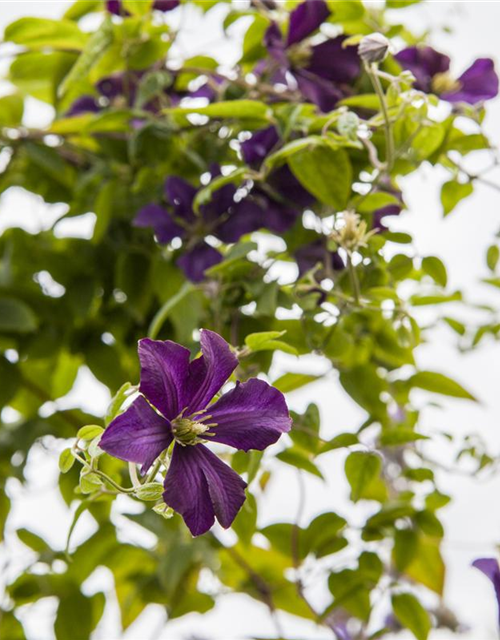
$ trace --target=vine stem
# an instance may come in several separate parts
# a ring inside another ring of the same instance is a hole
[[[369,76],[380,103],[381,110],[383,117],[386,142],[386,170],[389,174],[394,164],[394,141],[392,127],[388,111],[388,107],[385,94],[378,74],[378,66],[373,62],[371,65],[365,64],[366,71]]]
[[[360,305],[360,292],[359,283],[356,271],[352,261],[350,253],[348,251],[347,256],[347,265],[353,291],[354,300],[356,305]]]

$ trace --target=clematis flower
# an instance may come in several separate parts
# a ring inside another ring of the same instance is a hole
[[[283,394],[263,381],[255,378],[238,385],[215,402],[210,404],[237,366],[237,358],[223,338],[214,332],[201,330],[201,356],[191,361],[189,349],[170,341],[140,340],[138,349],[141,368],[140,395],[127,410],[112,421],[102,436],[100,447],[112,456],[141,465],[144,474],[160,454],[173,445],[170,464],[165,479],[164,502],[181,515],[193,535],[197,536],[209,530],[216,519],[225,529],[231,525],[244,501],[246,484],[236,473],[205,446],[205,442],[216,442],[245,451],[252,449],[262,450],[274,443],[291,428],[291,421]]]
[[[499,610],[498,616],[500,625],[500,568],[497,559],[493,558],[481,558],[475,560],[472,564],[472,566],[478,569],[489,578],[493,585]]]
[[[283,199],[293,203],[303,208],[309,207],[314,203],[315,199],[301,184],[286,164],[274,171],[268,176],[267,181],[270,187]],[[241,151],[244,161],[249,165],[253,167],[259,167],[264,160],[278,145],[280,138],[278,131],[274,125],[266,128],[255,131],[250,138],[244,141],[241,145]]]
[[[359,58],[355,47],[342,47],[346,36],[340,36],[315,45],[303,41],[318,29],[329,15],[328,5],[322,0],[306,0],[290,13],[289,28],[286,40],[283,36],[279,27],[276,23],[271,24],[264,37],[264,43],[274,64],[268,65],[271,70],[271,82],[284,85],[290,89],[297,88],[307,100],[317,105],[321,111],[327,112],[333,109],[339,100],[345,96],[345,90],[358,76],[360,72]],[[261,63],[256,70],[260,73],[267,70],[266,64]],[[279,69],[275,69],[277,62]]]
[[[313,269],[319,264],[323,266],[315,274],[317,280],[321,280],[328,276],[332,271],[340,271],[344,269],[345,265],[343,260],[339,253],[328,250],[326,243],[326,238],[322,237],[317,239],[298,248],[294,254],[296,259],[300,277]]]
[[[205,236],[212,235],[226,243],[233,243],[238,241],[240,237],[264,227],[276,233],[282,233],[293,225],[299,212],[284,204],[273,199],[256,186],[250,192],[247,196],[239,201],[235,199],[237,189],[232,185],[225,185],[214,193],[210,202],[201,206],[199,216],[193,210],[193,202],[197,192],[196,188],[181,178],[172,176],[165,181],[165,195],[169,208],[150,203],[138,212],[133,224],[138,227],[152,227],[159,243],[166,244],[175,238],[181,238],[186,244],[186,249],[177,263],[192,282],[200,282],[203,278],[206,270],[221,261],[222,255],[205,241]],[[217,166],[213,166],[211,171],[212,179],[221,174]]]
[[[395,58],[403,68],[410,71],[416,77],[415,88],[426,93],[433,93],[451,103],[467,103],[473,105],[495,97],[498,93],[499,85],[498,77],[494,69],[494,62],[488,58],[479,58],[460,76],[456,79],[449,73],[450,63],[450,58],[428,46],[411,46],[396,54]]]
[[[154,0],[152,8],[163,12],[167,12],[172,10],[176,8],[180,4],[180,0]],[[106,8],[108,12],[117,15],[126,16],[130,15],[128,11],[123,8],[122,5],[121,0],[106,0]]]

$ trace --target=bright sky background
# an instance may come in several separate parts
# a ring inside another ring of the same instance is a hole
[[[470,300],[500,303],[500,295],[476,283],[487,275],[484,260],[485,249],[500,228],[500,195],[486,186],[477,186],[475,194],[443,221],[439,203],[439,189],[446,173],[427,166],[418,175],[406,179],[402,184],[409,211],[391,224],[391,228],[413,232],[420,254],[436,254],[443,258],[451,276],[450,289],[461,287]],[[448,566],[446,598],[470,629],[463,640],[491,640],[498,637],[496,606],[490,583],[469,565],[475,557],[493,554],[500,537],[499,478],[490,481],[440,473],[441,489],[454,495],[454,503],[443,511],[447,534],[443,547]],[[420,366],[452,375],[480,398],[480,404],[451,401],[442,404],[446,410],[426,410],[423,422],[424,434],[437,429],[464,434],[474,429],[489,441],[493,453],[500,451],[500,392],[500,347],[489,341],[472,354],[458,355],[450,331],[436,332],[431,343],[419,350]],[[500,63],[500,0],[458,1],[432,0],[400,12],[413,30],[433,28],[433,44],[450,54],[458,75],[478,56],[492,56]],[[13,481],[8,487],[15,504],[8,535],[11,550],[9,568],[3,575],[7,578],[30,557],[24,546],[15,542],[14,528],[26,526],[42,535],[56,547],[62,548],[71,518],[53,486],[57,478],[57,452],[38,450],[33,453],[28,469],[29,484],[26,491]],[[153,604],[122,637],[131,640],[179,640],[194,636],[215,640],[235,640],[252,634],[265,636],[275,633],[264,607],[242,596],[225,596],[213,611],[203,617],[195,613],[164,627],[164,612]],[[310,400],[320,403],[325,437],[357,427],[362,419],[361,412],[350,403],[333,376],[289,396],[292,409],[303,410]],[[347,505],[342,453],[334,452],[323,457],[322,467],[329,485],[307,478],[307,504],[304,519],[328,509],[362,518],[364,509]],[[32,231],[48,227],[61,212],[60,206],[47,207],[37,198],[11,189],[0,200],[0,232],[8,226],[22,226]],[[292,469],[282,471],[263,502],[260,515],[262,524],[293,519],[297,508],[297,478]],[[28,15],[59,17],[69,2],[59,1],[0,0],[0,29],[16,18]],[[198,32],[193,21],[186,21],[189,27],[181,47],[190,52],[207,51],[208,46],[220,59],[235,55],[230,45],[223,43],[214,26]],[[52,640],[53,602],[43,601],[32,606],[23,618],[30,640]],[[71,394],[81,405],[99,413],[106,406],[107,394],[88,374],[81,377],[76,394]],[[298,620],[284,615],[281,622],[289,636],[324,639],[327,635]],[[298,362],[294,357],[284,356],[275,370],[318,372],[325,364],[314,356]],[[500,142],[500,99],[489,104],[486,129],[494,142]],[[98,640],[116,640],[116,607],[107,613],[94,637]],[[93,215],[60,225],[60,233],[82,235],[90,233]],[[27,111],[30,125],[44,124],[50,116],[50,109],[34,102]],[[102,568],[88,582],[88,594],[111,585],[110,574]],[[153,541],[134,525],[122,527],[123,540]],[[94,526],[90,516],[81,520],[74,540],[87,538]],[[443,464],[453,464],[445,446],[432,449]],[[480,158],[471,155],[467,166],[473,170],[483,166]],[[432,640],[444,640],[451,637],[444,632],[435,632]],[[500,171],[488,175],[500,184]],[[439,29],[445,25],[453,27],[451,35]],[[118,506],[130,508],[125,498]],[[124,524],[118,514],[115,521]]]

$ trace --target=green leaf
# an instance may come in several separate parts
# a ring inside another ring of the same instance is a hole
[[[76,637],[80,640],[89,640],[92,629],[92,611],[90,599],[81,593],[75,585],[70,584],[61,594],[56,619],[54,625],[56,640],[65,640]],[[77,635],[75,632],[75,622],[78,626]]]
[[[69,448],[62,451],[59,458],[59,469],[62,474],[66,473],[74,466],[75,459],[70,448]]]
[[[486,258],[486,262],[489,269],[493,272],[495,272],[498,262],[500,258],[500,248],[496,245],[491,245],[487,251]]]
[[[33,49],[45,48],[46,47],[56,49],[79,50],[83,49],[87,41],[88,36],[80,30],[77,24],[69,20],[60,19],[54,20],[45,18],[25,17],[12,23],[6,27],[4,34],[4,41],[11,42]]]
[[[167,300],[154,317],[148,329],[148,336],[153,339],[157,337],[164,323],[174,308],[187,296],[195,290],[195,287],[189,282],[185,282],[176,294]]]
[[[416,597],[408,593],[398,594],[392,596],[392,605],[394,613],[399,621],[403,626],[411,631],[417,640],[427,640],[431,627],[431,622],[428,614]]]
[[[443,208],[443,212],[445,216],[452,212],[459,202],[473,193],[473,186],[471,182],[461,183],[456,180],[451,180],[451,181],[444,183],[441,190],[441,201]]]
[[[17,536],[25,545],[29,547],[34,551],[38,553],[42,553],[49,550],[49,546],[41,537],[29,530],[24,528],[21,528],[16,531]]]
[[[20,300],[12,298],[1,297],[0,300],[0,332],[25,333],[29,333],[36,330],[38,323],[36,316],[27,304]]]
[[[323,479],[323,475],[316,465],[310,460],[306,452],[301,450],[297,447],[293,447],[277,454],[277,458],[283,462],[292,466],[294,466],[320,478]]]
[[[112,399],[110,403],[104,419],[105,426],[108,426],[113,419],[118,415],[123,404],[129,393],[132,388],[132,384],[129,382],[125,382],[120,388]]]
[[[262,332],[250,334],[245,338],[245,344],[251,352],[268,351],[272,351],[279,350],[294,355],[298,355],[298,350],[286,343],[280,340],[275,339],[284,335],[287,331],[269,331],[267,332]]]
[[[102,9],[102,0],[78,0],[71,5],[70,5],[62,17],[67,20],[78,20],[89,13]]]
[[[322,376],[294,373],[286,373],[272,383],[272,385],[283,393],[289,393],[321,378]]]
[[[0,127],[16,127],[21,123],[24,111],[24,103],[23,98],[18,94],[14,93],[9,95],[6,95],[0,98]]]
[[[443,263],[438,257],[429,256],[422,259],[422,270],[428,275],[437,283],[442,287],[446,287],[447,283],[447,273],[446,268]]]
[[[18,366],[12,363],[4,357],[0,355],[0,380],[2,381],[0,385],[0,410],[13,398],[14,398],[19,388],[22,381],[20,372]]]
[[[246,119],[265,120],[270,118],[272,112],[266,104],[258,101],[241,99],[243,100],[224,101],[213,103],[209,105],[200,107],[175,107],[164,110],[164,113],[185,115],[194,114],[204,115],[210,118],[235,119]]]
[[[440,540],[420,535],[414,557],[411,562],[405,570],[405,572],[409,577],[440,595],[443,593],[445,573],[445,566],[440,551]]]
[[[367,495],[367,490],[374,481],[379,477],[381,469],[381,460],[379,456],[375,454],[363,452],[353,452],[347,458],[345,464],[345,474],[351,488],[351,499],[355,502]]]
[[[429,371],[421,371],[413,375],[408,381],[409,387],[423,389],[432,392],[457,398],[461,398],[470,400],[477,401],[475,397],[457,382],[443,374]]]
[[[86,78],[91,70],[111,45],[113,41],[113,24],[110,17],[106,16],[97,31],[93,33],[87,42],[82,52],[71,69],[58,88],[58,95],[61,97],[68,93],[76,87]]]
[[[97,425],[86,425],[79,429],[77,433],[77,438],[83,440],[92,440],[96,437],[102,434],[104,430],[101,426]]]
[[[380,107],[380,102],[378,96],[375,94],[361,94],[361,95],[345,98],[341,100],[339,104],[345,106],[363,109],[374,111],[378,111]]]
[[[314,145],[295,154],[288,159],[288,163],[293,173],[305,188],[325,204],[337,210],[343,210],[346,206],[351,191],[352,169],[348,155],[344,149],[332,149],[331,147]]]

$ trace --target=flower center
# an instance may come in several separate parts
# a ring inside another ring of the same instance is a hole
[[[432,79],[431,86],[432,92],[438,95],[445,93],[453,92],[459,90],[461,86],[459,81],[453,78],[447,71],[443,73],[437,73]]]
[[[175,441],[182,446],[195,445],[203,442],[204,440],[200,436],[208,430],[210,426],[201,422],[196,421],[189,418],[178,417],[171,422],[173,434]]]
[[[310,44],[306,42],[300,42],[289,47],[287,51],[288,58],[292,66],[296,68],[301,68],[307,66],[311,58],[312,54],[312,50]]]

